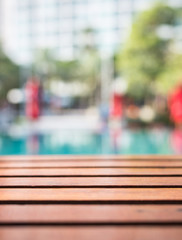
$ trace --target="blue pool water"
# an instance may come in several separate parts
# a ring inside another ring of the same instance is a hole
[[[153,129],[151,130],[123,130],[115,132],[110,130],[106,130],[102,132],[96,132],[85,130],[62,130],[44,134],[33,134],[28,136],[14,137],[6,135],[0,135],[0,155],[42,154],[79,154],[77,155],[88,154],[94,155],[97,154],[174,154],[172,153],[178,154],[182,153],[182,132],[178,131],[173,131],[166,129]]]

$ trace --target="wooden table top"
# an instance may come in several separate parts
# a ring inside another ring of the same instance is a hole
[[[144,239],[151,240],[155,239],[166,240],[182,240],[182,156],[153,156],[148,156],[10,156],[0,157],[0,240],[46,240],[50,239],[61,240],[65,239],[70,240],[103,240],[118,240],[123,239],[130,240],[140,240]]]

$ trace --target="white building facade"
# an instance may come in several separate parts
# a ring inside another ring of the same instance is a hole
[[[79,50],[83,44],[83,31],[88,28],[94,29],[94,40],[95,44],[101,53],[113,53],[126,39],[130,30],[135,15],[139,12],[148,8],[156,0],[2,0],[1,31],[1,40],[6,53],[14,60],[18,63],[23,64],[27,64],[31,62],[33,55],[37,49],[41,49],[47,48],[52,50],[58,58],[65,60],[75,58]],[[182,5],[182,0],[171,0],[171,3],[178,5]]]

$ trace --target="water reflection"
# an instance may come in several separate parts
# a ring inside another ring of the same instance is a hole
[[[110,135],[111,145],[112,153],[117,154],[121,152],[122,152],[122,129],[120,124],[118,123],[120,122],[115,122],[115,125],[111,127],[113,128],[110,129]]]
[[[39,136],[38,134],[31,134],[31,135],[27,137],[26,142],[26,150],[27,154],[34,155],[39,154],[40,145],[40,141]]]
[[[176,154],[182,154],[182,129],[180,129],[176,128],[171,134],[171,139],[170,137],[171,145],[173,149]]]
[[[182,153],[182,130],[178,130],[170,131],[166,129],[137,130],[128,130],[119,128],[109,129],[99,132],[88,131],[84,130],[80,131],[81,130],[63,130],[43,135],[37,135],[35,134],[28,136],[13,138],[9,136],[1,136],[0,141],[0,155],[19,154],[170,154],[175,153],[177,154]]]

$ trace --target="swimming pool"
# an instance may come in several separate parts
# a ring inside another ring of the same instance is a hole
[[[75,130],[60,130],[51,132],[44,134],[30,134],[26,136],[9,136],[4,134],[0,136],[0,155],[11,155],[34,154],[69,154],[82,155],[87,154],[91,155],[102,154],[178,154],[182,153],[182,131],[165,129],[158,129],[144,130],[140,129],[136,130],[128,130],[128,129],[117,131],[112,131],[108,129],[101,132],[85,130]]]

